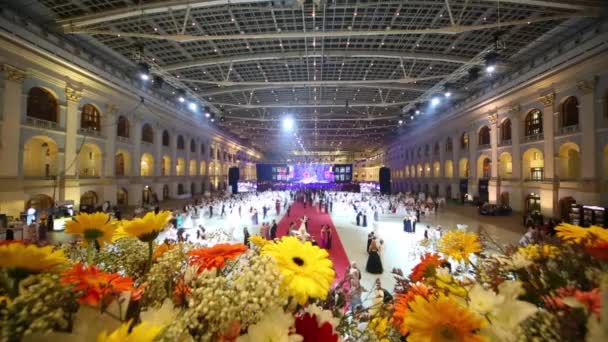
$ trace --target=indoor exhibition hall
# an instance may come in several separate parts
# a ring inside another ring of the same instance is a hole
[[[0,0],[0,341],[197,342],[608,342],[608,0]]]

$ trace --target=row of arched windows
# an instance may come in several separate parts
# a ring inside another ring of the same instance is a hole
[[[570,96],[563,101],[560,108],[561,118],[560,127],[570,127],[579,125],[579,116],[578,101],[576,97]],[[535,108],[529,111],[526,115],[524,123],[524,136],[529,137],[541,134],[543,133],[543,112]],[[507,118],[499,125],[499,144],[510,144],[512,137],[512,125],[511,120]],[[478,146],[486,146],[490,144],[490,127],[484,126],[478,131]],[[469,136],[467,132],[463,132],[460,137],[460,149],[467,150],[469,146]],[[453,152],[453,144],[451,138],[447,138],[445,148],[446,152]],[[438,142],[434,144],[433,154],[439,154],[440,147]],[[424,146],[424,155],[429,156],[429,145]],[[417,156],[422,158],[422,147],[417,148]],[[413,158],[413,151],[410,156]]]

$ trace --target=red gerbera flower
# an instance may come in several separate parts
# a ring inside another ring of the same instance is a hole
[[[608,260],[608,241],[601,241],[594,243],[585,247],[585,251],[594,257],[601,260]]]
[[[121,292],[134,291],[133,285],[134,281],[129,277],[122,276],[117,273],[107,273],[100,271],[97,267],[93,266],[86,267],[81,263],[77,263],[71,270],[64,272],[61,281],[61,283],[74,285],[74,290],[83,293],[79,299],[79,304],[87,304],[95,306],[103,300],[104,304],[107,304],[119,296]]]
[[[189,264],[199,266],[198,271],[202,272],[203,270],[215,268],[220,269],[224,267],[226,260],[235,259],[246,251],[248,247],[243,244],[219,244],[209,248],[203,248],[195,250],[189,252]]]
[[[602,304],[601,301],[600,291],[598,287],[590,291],[585,291],[575,290],[574,296],[578,301],[582,303],[586,306],[588,310],[594,314],[599,316]]]
[[[295,323],[296,333],[302,336],[304,342],[338,342],[338,335],[334,333],[332,325],[328,322],[325,322],[319,327],[316,316],[309,313],[306,313],[295,318]]]
[[[434,272],[437,267],[440,267],[444,260],[440,255],[433,253],[426,253],[422,258],[419,264],[414,267],[410,276],[410,279],[414,282],[420,281],[424,278],[430,276]]]

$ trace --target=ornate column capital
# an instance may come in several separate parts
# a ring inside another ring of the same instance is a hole
[[[0,70],[5,73],[4,74],[4,78],[7,80],[19,83],[23,82],[26,76],[26,72],[23,70],[12,66],[8,64],[3,64],[1,65],[0,66]]]
[[[488,113],[487,112],[487,116],[489,121],[491,125],[496,125],[498,121],[498,115],[497,111],[492,111]]]
[[[80,89],[76,89],[68,85],[65,89],[66,96],[66,100],[74,102],[79,102],[82,97],[82,92]]]
[[[577,86],[578,90],[582,92],[584,94],[588,94],[594,91],[597,81],[597,77],[593,77],[592,79],[582,80],[577,81]]]
[[[539,100],[543,105],[545,107],[550,107],[554,104],[555,98],[555,93],[552,92],[547,94],[539,96]]]

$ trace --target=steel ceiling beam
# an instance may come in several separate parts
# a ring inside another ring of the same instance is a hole
[[[499,0],[503,3],[509,3],[513,4],[535,6],[549,8],[569,10],[585,11],[592,10],[596,10],[601,8],[601,5],[595,1],[577,1],[551,0]],[[496,3],[496,0],[483,0],[481,1]]]
[[[328,107],[345,107],[345,104],[327,103],[305,104],[292,103],[288,104],[263,104],[263,103],[254,105],[252,104],[221,103],[218,102],[213,102],[214,106],[235,107],[247,109],[270,108],[305,108]],[[415,101],[407,101],[405,102],[390,102],[384,103],[380,102],[376,103],[349,103],[347,107],[384,107],[401,106],[411,104]]]
[[[554,15],[542,17],[533,17],[525,19],[492,23],[477,25],[453,25],[440,28],[400,29],[345,31],[303,31],[268,33],[213,35],[171,34],[167,35],[146,33],[126,32],[119,31],[79,28],[71,26],[64,27],[64,33],[69,34],[107,35],[160,40],[174,41],[182,43],[200,41],[233,40],[258,40],[262,39],[271,40],[305,38],[338,38],[379,36],[400,35],[420,35],[427,34],[453,35],[476,31],[506,27],[524,25],[541,22],[567,19],[577,17],[594,17],[602,15],[597,12],[580,12],[558,15]]]
[[[424,60],[462,64],[469,63],[469,58],[451,55],[399,52],[393,52],[378,50],[336,50],[312,51],[307,53],[301,52],[269,53],[248,54],[237,56],[224,57],[203,59],[161,66],[166,71],[172,71],[191,68],[222,64],[231,64],[255,62],[256,61],[313,58],[329,57],[352,58],[382,58],[393,59],[416,60]]]
[[[398,116],[383,116],[381,117],[367,117],[355,118],[351,117],[347,118],[342,118],[338,117],[334,118],[294,118],[294,121],[301,122],[317,122],[315,121],[323,122],[344,121],[342,122],[353,121],[362,121],[367,122],[372,121],[389,120],[398,119]],[[266,122],[273,122],[277,121],[277,117],[269,118],[262,118],[242,117],[238,116],[224,115],[225,118],[235,120],[249,121]]]
[[[233,5],[272,2],[272,0],[215,0],[203,1],[181,0],[176,0],[172,1],[162,1],[143,5],[129,6],[125,8],[114,9],[105,11],[101,11],[97,13],[59,20],[56,22],[64,28],[74,28],[88,26],[128,18],[161,13],[172,11],[178,11],[222,6],[227,5]]]
[[[347,88],[376,89],[380,88],[384,90],[408,91],[424,92],[430,89],[430,87],[416,84],[376,84],[372,85],[366,84],[326,84],[317,87],[334,88]],[[280,89],[285,90],[285,85],[259,85],[257,86],[241,86],[223,87],[208,91],[199,91],[198,94],[204,97],[214,96],[239,92],[252,92],[250,91],[258,92],[264,90]],[[291,88],[302,88],[315,87],[308,85],[296,85]]]
[[[201,84],[214,84],[221,87],[238,86],[262,86],[269,85],[286,87],[303,86],[307,86],[311,87],[318,86],[331,86],[338,87],[349,84],[360,85],[364,84],[377,86],[380,84],[409,84],[428,80],[443,79],[449,75],[435,75],[431,76],[418,78],[380,79],[365,80],[341,80],[337,81],[333,80],[323,81],[248,81],[237,82],[233,81],[209,80],[191,79],[179,78],[183,82],[189,82]]]

